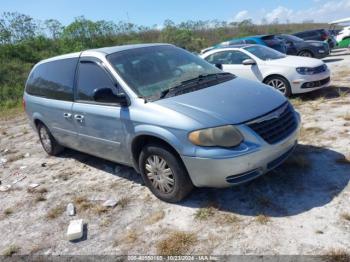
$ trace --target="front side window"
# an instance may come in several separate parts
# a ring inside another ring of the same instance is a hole
[[[206,58],[207,61],[213,64],[242,64],[243,61],[250,58],[249,56],[239,51],[225,51],[221,52],[215,53]]]
[[[83,61],[79,63],[78,75],[77,90],[77,100],[84,101],[94,101],[94,94],[98,89],[108,88],[114,91],[115,87],[114,83],[105,70],[100,66],[94,62],[87,61]]]
[[[131,49],[114,53],[106,56],[110,63],[127,84],[133,89],[135,93],[142,97],[149,99],[158,98],[162,92],[171,88],[177,86],[185,81],[196,78],[203,75],[222,73],[220,70],[198,57],[182,49],[169,45],[155,46]]]
[[[245,47],[244,49],[255,56],[262,60],[266,61],[268,60],[272,60],[284,58],[286,57],[285,55],[273,49],[263,46],[255,45],[257,46],[253,46]]]
[[[29,78],[27,82],[26,91],[29,95],[34,95],[52,99],[67,101],[73,101],[73,89],[75,70],[78,62],[78,58],[70,58],[44,63],[39,65],[34,69]]]

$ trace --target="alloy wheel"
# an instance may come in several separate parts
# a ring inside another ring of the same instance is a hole
[[[272,79],[267,82],[267,85],[269,85],[273,87],[283,93],[287,92],[286,91],[286,85],[282,80],[278,79]]]

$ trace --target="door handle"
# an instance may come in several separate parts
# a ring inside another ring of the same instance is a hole
[[[84,119],[84,116],[82,115],[75,115],[74,117],[77,121],[82,123]]]
[[[65,113],[63,114],[64,118],[68,118],[67,119],[71,118],[72,114],[70,113]]]

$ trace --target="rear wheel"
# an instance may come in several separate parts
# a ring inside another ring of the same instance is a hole
[[[291,88],[289,83],[285,78],[278,76],[274,76],[267,78],[264,82],[264,83],[273,87],[282,93],[287,97],[291,95]]]
[[[175,203],[180,201],[186,197],[193,189],[193,184],[189,177],[185,167],[180,159],[176,156],[167,148],[161,145],[155,144],[149,144],[144,147],[140,155],[139,164],[142,177],[146,185],[152,192],[156,196],[163,201]]]
[[[49,155],[57,155],[63,151],[64,149],[65,148],[61,146],[52,135],[48,128],[43,124],[41,123],[39,123],[37,127],[39,138],[43,148]]]
[[[312,57],[310,58],[314,57],[312,53],[310,51],[305,50],[303,51],[302,51],[297,55],[301,56],[306,57]]]

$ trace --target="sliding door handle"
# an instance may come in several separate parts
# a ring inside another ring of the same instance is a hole
[[[84,116],[82,115],[75,115],[74,118],[79,122],[83,122],[84,120]]]

